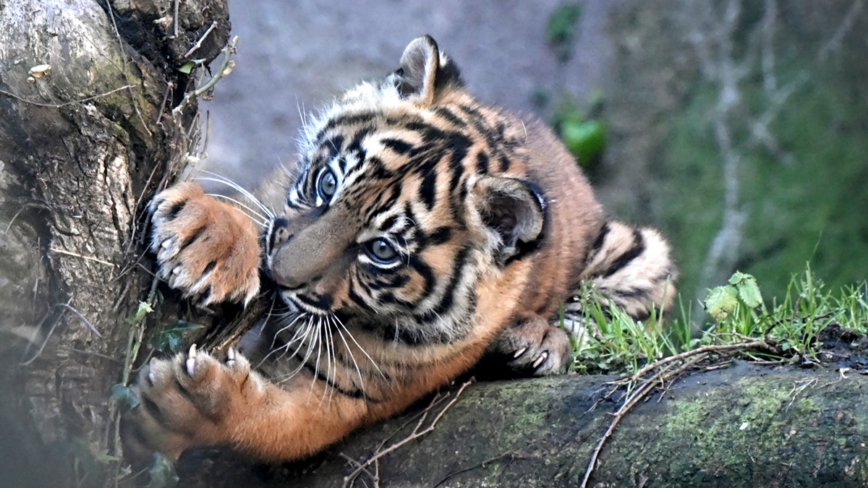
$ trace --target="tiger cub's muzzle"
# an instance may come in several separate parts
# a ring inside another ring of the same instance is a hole
[[[265,236],[266,248],[266,268],[271,277],[279,286],[292,290],[312,288],[318,284],[338,280],[345,272],[355,233],[344,213],[334,208],[327,212],[317,209],[302,215],[288,219],[279,217],[272,220]]]

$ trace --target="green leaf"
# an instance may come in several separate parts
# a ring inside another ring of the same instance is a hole
[[[714,288],[710,290],[705,300],[705,306],[708,313],[718,321],[723,320],[731,315],[735,310],[738,305],[737,297],[738,293],[735,287],[728,285]]]
[[[178,71],[182,73],[187,74],[189,75],[192,71],[197,65],[198,64],[192,61],[189,61],[178,68]]]
[[[550,16],[546,28],[546,33],[547,41],[552,45],[570,42],[575,35],[576,26],[582,14],[581,6],[571,3],[561,5],[554,10]]]
[[[108,449],[104,449],[94,453],[94,458],[100,463],[107,464],[121,460],[119,458],[108,454]]]
[[[563,122],[560,127],[561,137],[567,147],[570,151],[577,159],[580,165],[587,167],[593,159],[599,155],[605,147],[606,143],[606,132],[605,125],[601,122],[597,120],[585,121],[579,121],[568,119]]]
[[[761,293],[755,278],[751,275],[737,272],[730,278],[729,283],[737,288],[738,292],[738,296],[744,304],[751,308],[756,308],[762,304],[762,300]]]
[[[117,480],[123,479],[125,477],[131,474],[132,474],[132,466],[130,465],[125,465],[119,469],[115,478]]]
[[[139,404],[139,397],[131,388],[122,384],[116,384],[111,387],[110,400],[111,401],[117,404],[121,412],[125,412],[135,407]]]
[[[177,354],[183,349],[184,343],[183,338],[186,333],[192,331],[201,329],[205,326],[185,321],[179,321],[174,325],[164,329],[157,334],[152,340],[152,346],[157,350],[161,352],[171,352]]]
[[[153,463],[148,471],[150,476],[150,481],[146,488],[167,488],[175,486],[179,480],[178,476],[175,472],[171,461],[161,453],[155,452],[153,455]]]
[[[153,308],[146,302],[140,301],[136,310],[130,314],[126,321],[131,324],[135,324],[141,320],[149,313],[153,312]]]

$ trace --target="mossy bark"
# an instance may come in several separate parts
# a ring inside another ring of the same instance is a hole
[[[661,399],[660,393],[639,404],[625,417],[603,449],[589,486],[693,486],[714,487],[867,486],[868,478],[868,376],[852,374],[844,376],[830,369],[803,370],[791,367],[773,368],[737,363],[732,367],[694,374],[670,386]],[[591,453],[619,405],[613,400],[596,403],[608,389],[605,376],[567,376],[525,381],[477,383],[468,388],[442,418],[433,431],[379,459],[379,485],[385,487],[534,487],[577,486],[583,478]],[[401,417],[361,432],[309,462],[285,466],[283,470],[252,468],[238,461],[229,462],[227,454],[200,453],[187,456],[179,468],[184,486],[287,486],[340,487],[354,468],[341,454],[364,463],[387,438],[386,447],[405,438],[414,427],[420,407]],[[372,486],[372,479],[363,472],[354,486]],[[429,416],[429,422],[443,406],[442,402]]]
[[[120,382],[130,325],[124,319],[149,290],[150,276],[134,266],[141,252],[142,204],[185,155],[179,145],[196,112],[195,104],[179,119],[169,115],[193,80],[178,70],[188,49],[214,24],[194,56],[209,61],[219,53],[229,36],[228,12],[225,0],[180,1],[176,17],[171,0],[126,0],[107,3],[90,0],[0,0],[0,274],[0,459],[4,481],[16,486],[58,486],[55,474],[71,485],[100,485],[100,463],[108,463],[114,440],[108,397],[111,385]],[[60,474],[74,467],[76,479]]]

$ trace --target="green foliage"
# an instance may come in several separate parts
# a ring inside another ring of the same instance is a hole
[[[130,387],[120,383],[112,386],[110,394],[110,401],[117,405],[121,413],[125,413],[135,407],[139,404],[139,397]]]
[[[822,330],[835,323],[858,334],[868,334],[868,305],[860,287],[843,287],[837,295],[826,291],[822,282],[816,279],[809,266],[800,278],[792,277],[785,296],[780,303],[775,302],[769,311],[759,296],[759,289],[752,276],[737,272],[729,282],[737,282],[736,286],[719,287],[711,290],[705,304],[709,312],[715,319],[715,324],[709,328],[702,342],[709,343],[721,340],[721,337],[743,337],[766,338],[781,344],[784,349],[795,348],[795,352],[811,357],[820,345],[816,340]],[[713,291],[729,287],[738,289],[738,300],[730,313],[716,317],[712,310],[719,296]]]
[[[740,301],[750,308],[755,308],[762,305],[762,297],[756,280],[753,276],[737,272],[729,279],[729,284],[737,290],[737,295]]]
[[[606,146],[607,140],[607,126],[603,120],[595,117],[602,104],[602,95],[594,94],[588,104],[589,108],[585,111],[581,110],[573,98],[569,96],[563,96],[555,107],[551,122],[558,135],[582,167],[586,169],[592,169],[599,160]]]
[[[732,315],[736,310],[739,304],[738,297],[738,293],[735,287],[731,286],[721,286],[710,290],[705,302],[706,309],[711,316],[717,320],[722,320]]]
[[[645,323],[636,321],[619,308],[606,306],[597,291],[584,284],[580,299],[584,315],[583,320],[588,330],[585,338],[577,343],[574,349],[574,369],[588,373],[608,373],[637,370],[650,360],[654,360],[680,352],[677,342],[672,340],[669,334],[662,334],[658,323],[653,319]]]
[[[572,55],[573,41],[575,37],[578,23],[582,15],[582,9],[577,3],[564,3],[557,7],[550,15],[546,28],[546,37],[549,44],[555,51],[561,61],[566,62]]]
[[[865,156],[868,152],[868,112],[853,109],[862,102],[853,98],[855,94],[838,80],[819,72],[785,103],[769,128],[779,147],[777,154],[752,139],[751,122],[745,113],[761,114],[771,103],[759,77],[747,77],[740,86],[744,110],[731,119],[735,147],[741,158],[739,199],[745,219],[737,267],[757,277],[770,296],[783,296],[793,269],[800,269],[807,260],[817,273],[827,278],[829,285],[838,287],[864,280],[868,273],[868,220],[862,215],[868,207],[868,192],[864,191],[868,176]],[[712,119],[720,92],[716,85],[706,82],[696,85],[686,106],[675,121],[661,161],[662,185],[659,191],[664,233],[671,240],[681,272],[679,287],[687,296],[696,296],[699,278],[705,258],[715,234],[721,227],[724,191],[721,156],[715,141]],[[782,86],[803,75],[802,71],[780,69],[779,82]]]
[[[140,301],[136,309],[130,313],[130,314],[127,318],[127,322],[130,324],[136,324],[141,320],[148,314],[153,312],[153,308],[146,302]]]
[[[92,479],[98,477],[109,464],[116,463],[120,461],[118,457],[110,455],[107,449],[100,449],[98,445],[83,437],[72,437],[68,439],[58,442],[53,445],[53,454],[60,459],[71,460],[78,480]]]
[[[179,478],[175,472],[172,462],[161,453],[155,452],[153,455],[153,461],[151,466],[148,471],[150,477],[150,481],[146,488],[169,488],[174,486],[178,483]]]
[[[175,325],[162,329],[152,340],[152,345],[155,350],[162,352],[170,352],[174,354],[181,352],[184,344],[184,335],[189,332],[201,329],[205,326],[202,325],[179,320]]]
[[[580,121],[568,120],[562,123],[560,127],[560,136],[569,150],[576,158],[581,166],[585,166],[595,159],[604,150],[606,143],[606,131],[604,123],[599,120]]]
[[[195,59],[185,63],[176,69],[180,72],[189,75],[195,68],[204,64],[205,59]]]
[[[820,333],[831,325],[836,324],[858,335],[868,334],[868,284],[841,287],[836,293],[826,291],[809,266],[801,276],[792,276],[786,293],[781,301],[773,300],[771,307],[767,308],[756,280],[752,275],[736,272],[727,284],[710,289],[704,304],[713,321],[704,325],[700,337],[694,338],[691,332],[690,311],[682,308],[679,319],[670,319],[663,329],[652,319],[646,323],[636,322],[619,309],[606,307],[592,289],[584,289],[581,296],[584,319],[592,331],[582,343],[576,344],[574,369],[585,372],[634,372],[647,362],[707,345],[729,344],[751,339],[763,339],[773,342],[789,355],[813,356],[822,345],[818,340]]]

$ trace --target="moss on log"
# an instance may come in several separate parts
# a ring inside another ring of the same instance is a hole
[[[694,374],[672,385],[661,398],[659,394],[640,404],[625,417],[603,449],[589,486],[694,486],[713,487],[866,486],[868,478],[868,375],[843,375],[831,369],[770,368],[738,363],[733,367]],[[596,403],[608,389],[605,376],[567,376],[548,379],[473,384],[446,413],[433,431],[381,458],[377,470],[381,487],[450,487],[513,486],[532,487],[577,486],[582,480],[591,452],[608,426],[618,405],[613,400]],[[416,423],[419,407],[404,416],[365,430],[312,460],[275,469],[252,467],[224,453],[192,453],[178,467],[184,486],[285,486],[340,487],[354,467],[347,457],[364,463],[387,438],[386,447],[405,438]],[[354,486],[373,486],[372,477],[362,472]]]

